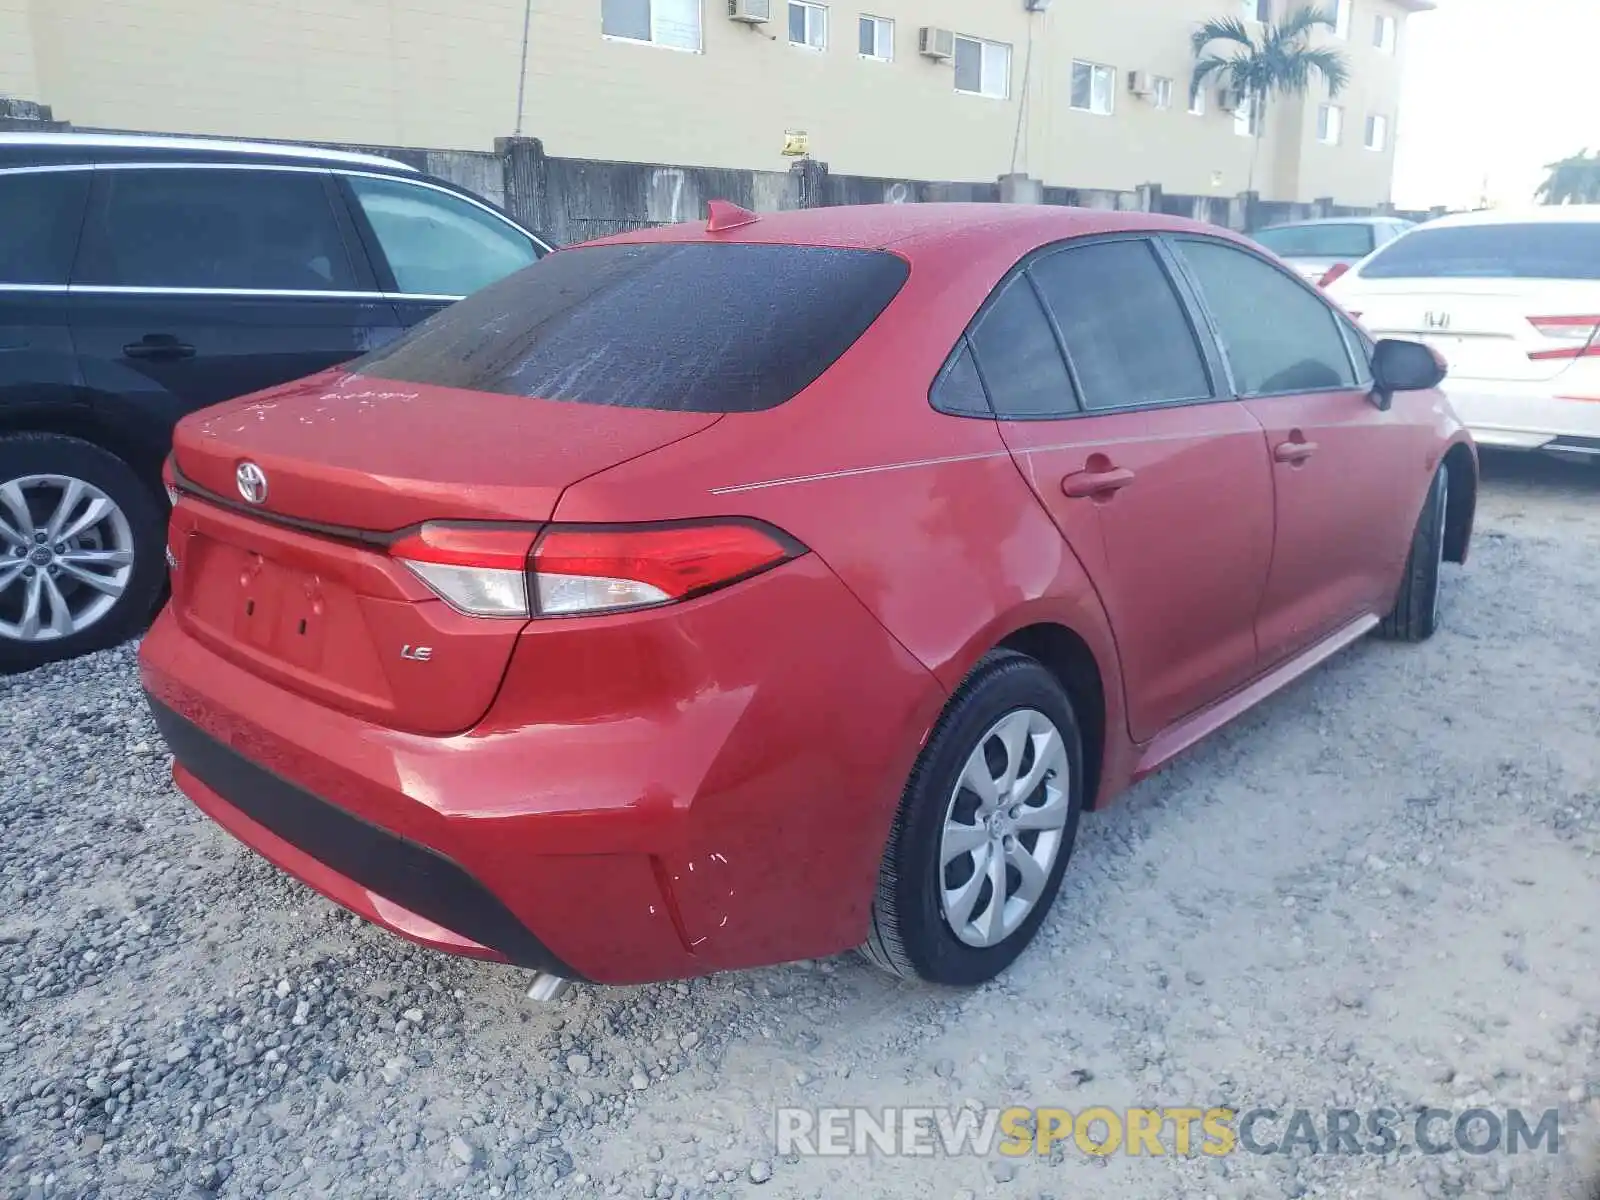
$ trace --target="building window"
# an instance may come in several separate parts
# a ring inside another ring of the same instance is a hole
[[[789,40],[791,45],[819,51],[827,47],[827,9],[823,6],[796,0],[789,0],[788,7]]]
[[[959,92],[1001,99],[1009,98],[1009,77],[1011,48],[1008,44],[994,43],[966,37],[955,37],[954,42],[955,89]]]
[[[859,52],[862,57],[886,62],[893,61],[893,38],[894,22],[888,19],[864,15],[859,18]]]
[[[1353,0],[1335,0],[1334,9],[1334,35],[1342,39],[1348,39],[1350,35],[1352,15],[1352,8]]]
[[[1364,144],[1367,149],[1375,151],[1382,151],[1386,149],[1388,143],[1389,121],[1386,115],[1372,115],[1367,118]]]
[[[1318,109],[1318,140],[1324,144],[1335,145],[1340,143],[1342,135],[1342,124],[1343,110],[1339,105],[1323,104]]]
[[[1193,93],[1189,103],[1188,111],[1191,115],[1204,116],[1207,111],[1207,94],[1204,87]]]
[[[1256,136],[1259,131],[1258,109],[1255,96],[1240,97],[1234,112],[1234,129],[1237,136],[1248,137]]]
[[[1116,70],[1111,67],[1074,60],[1072,64],[1070,104],[1071,109],[1109,116],[1113,112],[1116,76]]]
[[[603,34],[608,37],[652,44],[674,49],[698,52],[701,48],[701,17],[700,0],[601,0]]]
[[[1397,23],[1396,18],[1390,15],[1377,15],[1374,22],[1374,45],[1384,52],[1393,53],[1396,47],[1397,35]]]
[[[1173,101],[1174,87],[1174,81],[1167,77],[1156,77],[1153,82],[1153,105],[1158,109],[1170,109]]]
[[[1270,22],[1271,18],[1271,0],[1240,0],[1239,8],[1241,19],[1248,21]]]

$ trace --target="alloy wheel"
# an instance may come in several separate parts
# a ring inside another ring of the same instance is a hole
[[[127,516],[106,493],[94,485],[68,475],[37,474],[0,482],[0,638],[24,642],[54,641],[80,633],[102,620],[120,602],[132,576],[135,555],[133,532]]]
[[[1005,715],[984,734],[970,754],[947,806],[941,838],[939,863],[941,908],[946,921],[960,942],[976,948],[993,947],[1015,932],[1037,905],[1044,892],[1061,847],[1070,809],[1067,791],[1071,779],[1063,736],[1050,717],[1034,709],[1017,709]]]

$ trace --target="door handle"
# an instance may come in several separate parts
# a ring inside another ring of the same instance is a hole
[[[1072,498],[1096,497],[1113,493],[1133,483],[1135,479],[1134,472],[1126,468],[1110,468],[1098,471],[1088,470],[1072,474],[1063,478],[1061,486],[1065,495]]]
[[[167,361],[191,358],[196,355],[196,348],[192,345],[180,342],[177,338],[171,335],[146,335],[142,340],[128,344],[123,347],[124,356],[131,359]]]
[[[1313,455],[1318,449],[1318,443],[1310,441],[1285,441],[1277,445],[1274,449],[1274,460],[1281,463],[1300,464]]]

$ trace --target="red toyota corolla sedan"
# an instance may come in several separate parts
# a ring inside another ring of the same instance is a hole
[[[832,954],[853,946],[900,975],[970,986],[1003,970],[1033,937],[1058,891],[1080,816],[1367,632],[1419,641],[1436,628],[1441,562],[1466,560],[1477,491],[1477,453],[1438,388],[1445,365],[1420,344],[1372,341],[1343,313],[1279,262],[1228,232],[1173,218],[1032,206],[908,204],[754,215],[717,203],[710,219],[560,250],[343,368],[207,410],[181,423],[170,463],[172,599],[141,647],[143,680],[185,793],[236,837],[337,902],[423,945],[537,969],[543,981],[639,982]]]

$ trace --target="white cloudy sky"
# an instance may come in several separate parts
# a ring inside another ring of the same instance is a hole
[[[1525,203],[1544,176],[1542,165],[1585,148],[1600,150],[1600,70],[1594,51],[1600,43],[1600,0],[1439,0],[1439,9],[1409,18],[1405,86],[1396,144],[1395,202],[1402,207],[1475,204],[1486,185],[1491,203]]]

